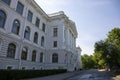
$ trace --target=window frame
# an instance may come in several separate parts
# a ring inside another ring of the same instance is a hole
[[[44,22],[42,25],[42,31],[45,32],[46,26]]]
[[[38,27],[39,27],[40,23],[40,20],[37,16],[36,19],[35,26]]]
[[[40,63],[43,63],[44,56],[42,51],[40,54]]]
[[[27,20],[30,22],[32,22],[33,16],[33,12],[29,10],[28,9]]]
[[[53,53],[52,56],[52,63],[58,63],[58,54],[57,53]]]
[[[24,5],[19,1],[18,1],[16,9],[16,12],[20,14],[21,15],[23,15],[24,9]]]
[[[9,5],[11,4],[11,0],[0,0]]]
[[[29,26],[26,26],[24,34],[24,38],[28,40],[30,40],[30,36],[31,30]]]
[[[34,38],[33,42],[37,44],[38,42],[38,33],[36,31],[34,34]]]
[[[7,57],[10,58],[15,58],[16,50],[16,45],[13,43],[9,43],[7,53]]]
[[[57,41],[53,41],[53,48],[59,47],[58,46],[58,42]]]
[[[43,35],[41,38],[41,46],[44,47],[45,40]]]
[[[36,56],[37,52],[38,51],[34,50],[32,52],[32,57],[31,61],[34,62],[36,61]]]
[[[20,21],[17,19],[16,19],[13,21],[12,30],[11,32],[17,35],[19,35],[20,29]],[[17,25],[16,23],[17,21]]]
[[[5,12],[4,11],[0,9],[0,14],[1,12],[0,16],[0,20],[4,22],[0,23],[0,28],[4,28],[5,26],[7,16]],[[2,16],[3,15],[5,16]]]
[[[57,37],[58,35],[58,28],[53,28],[53,37]]]
[[[23,46],[21,56],[21,60],[27,60],[28,50],[25,46],[24,48]],[[25,50],[24,51],[24,49],[25,49]]]

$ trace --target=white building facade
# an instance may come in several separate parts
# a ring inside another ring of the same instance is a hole
[[[0,3],[0,69],[66,69],[69,71],[74,71],[75,69],[79,69],[76,63],[80,62],[78,58],[78,57],[82,56],[77,52],[76,44],[77,32],[76,27],[74,22],[70,20],[69,19],[62,11],[55,13],[47,15],[38,5],[34,0],[1,0]]]

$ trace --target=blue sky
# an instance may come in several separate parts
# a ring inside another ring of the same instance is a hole
[[[47,14],[54,13],[60,11],[64,11],[67,16],[76,23],[78,33],[77,46],[79,45],[80,46],[82,50],[82,54],[92,54],[94,51],[94,43],[97,41],[102,40],[106,38],[109,31],[115,27],[120,27],[120,0],[35,0],[40,6]]]

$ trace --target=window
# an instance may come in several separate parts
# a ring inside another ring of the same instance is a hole
[[[35,32],[34,37],[34,43],[36,43],[37,45],[38,41],[38,34],[39,33]]]
[[[1,52],[2,44],[2,40],[0,38],[0,50]]]
[[[20,24],[20,23],[16,18],[13,23],[12,31],[13,33],[18,35],[19,34]]]
[[[46,27],[44,22],[42,25],[42,31],[45,32],[45,27]]]
[[[16,46],[15,44],[11,43],[8,45],[7,56],[7,57],[11,58],[15,58]]]
[[[27,60],[28,49],[24,47],[22,50],[21,59],[23,60]]]
[[[22,70],[25,70],[25,67],[22,67]]]
[[[28,13],[27,20],[31,22],[32,22],[33,13],[29,10]]]
[[[52,56],[52,63],[58,63],[58,54],[54,53]]]
[[[34,61],[35,63],[36,59],[36,52],[35,49],[32,53],[32,61]]]
[[[44,36],[42,36],[41,39],[41,46],[44,47]]]
[[[8,66],[7,69],[7,70],[11,70],[12,68],[12,66]]]
[[[36,27],[39,27],[40,21],[40,19],[38,18],[36,18],[36,22],[35,23]]]
[[[63,62],[67,63],[68,57],[66,53],[65,55],[65,61]]]
[[[11,0],[1,0],[3,1],[7,4],[10,5]]]
[[[56,37],[58,36],[58,28],[53,28],[53,36]]]
[[[4,11],[0,10],[0,28],[4,28],[5,23],[6,19],[6,15]]]
[[[30,39],[30,28],[27,26],[24,33],[24,38],[28,40]]]
[[[18,1],[17,7],[16,10],[21,16],[23,14],[24,6],[23,4]]]
[[[57,41],[54,41],[53,46],[53,47],[57,47]]]
[[[43,60],[43,52],[41,52],[40,55],[40,61],[42,64]]]

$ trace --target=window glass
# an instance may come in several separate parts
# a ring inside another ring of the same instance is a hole
[[[44,47],[44,37],[42,35],[41,40],[41,46]]]
[[[44,22],[42,25],[42,31],[45,32],[45,28],[46,26]]]
[[[11,58],[15,58],[16,46],[15,44],[11,43],[8,45],[7,56],[7,57]]]
[[[40,55],[40,61],[42,64],[43,60],[43,52],[41,52]]]
[[[56,37],[57,37],[58,33],[58,28],[53,28],[53,36]]]
[[[16,10],[21,16],[23,14],[24,6],[23,4],[18,1],[17,7]]]
[[[31,22],[32,22],[33,13],[29,10],[28,13],[27,20]]]
[[[21,59],[23,60],[27,60],[28,49],[24,47],[22,50]]]
[[[35,63],[36,59],[36,51],[34,50],[32,54],[32,61],[34,61]]]
[[[14,19],[12,30],[12,32],[18,35],[19,33],[20,26],[20,22],[16,19],[15,21]]]
[[[7,4],[10,5],[11,0],[1,0],[3,1]]]
[[[40,21],[40,19],[38,18],[36,18],[36,23],[34,24],[38,27],[39,27]]]
[[[52,56],[52,63],[58,63],[58,54],[54,53]]]
[[[34,43],[36,43],[37,45],[38,41],[38,34],[39,33],[35,32],[34,37]]]
[[[54,41],[53,46],[53,47],[57,47],[57,41]]]
[[[4,28],[5,23],[6,19],[6,15],[4,11],[0,10],[0,28]]]
[[[24,33],[24,38],[28,40],[30,39],[30,28],[27,26]]]

